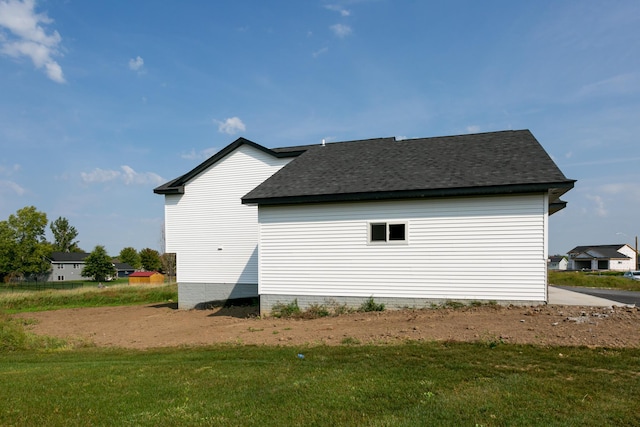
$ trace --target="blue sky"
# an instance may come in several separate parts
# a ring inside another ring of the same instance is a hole
[[[565,253],[576,245],[631,243],[640,232],[640,3],[636,1],[417,1],[366,0],[338,1],[158,1],[0,0],[0,220],[25,206],[34,205],[52,220],[63,215],[79,230],[80,247],[88,251],[101,244],[114,256],[125,246],[160,249],[164,197],[152,193],[153,188],[184,173],[241,135],[268,147],[390,136],[410,138],[529,128],[568,177],[579,181],[565,197],[569,207],[550,217],[550,253]]]

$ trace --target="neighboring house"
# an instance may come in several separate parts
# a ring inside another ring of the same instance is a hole
[[[416,306],[449,300],[497,301],[507,303],[544,303],[547,299],[547,217],[567,205],[558,198],[572,188],[575,181],[566,178],[528,130],[405,140],[386,138],[269,150],[242,137],[190,172],[153,190],[165,196],[166,251],[177,253],[180,308],[193,308],[211,300],[260,295],[261,312],[268,312],[275,303],[297,301],[302,308],[329,300],[356,306],[370,297],[391,307]]]
[[[114,261],[114,265],[116,269],[118,278],[125,278],[129,276],[131,274],[135,272],[135,268],[130,265],[129,264],[120,262]]]
[[[93,277],[84,277],[81,273],[85,266],[85,260],[91,254],[87,253],[65,252],[53,252],[50,259],[52,266],[48,281],[58,282],[62,281],[93,280]],[[136,269],[125,263],[113,262],[117,272],[117,277],[126,277]]]
[[[129,285],[144,284],[160,284],[164,283],[164,277],[161,273],[155,272],[134,272],[129,275]]]
[[[52,268],[48,280],[54,282],[85,280],[91,280],[92,278],[82,276],[81,273],[85,266],[85,260],[89,255],[89,253],[63,252],[53,252],[50,258]]]
[[[603,270],[622,271],[635,270],[637,265],[637,257],[636,252],[629,244],[614,244],[610,245],[578,246],[568,252],[568,270]]]
[[[552,256],[550,257],[549,258],[548,265],[548,269],[551,270],[567,270],[568,262],[567,258],[563,256]]]

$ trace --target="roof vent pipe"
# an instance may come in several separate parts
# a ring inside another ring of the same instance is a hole
[[[326,144],[326,142],[324,138],[322,140],[322,146],[325,146]]]

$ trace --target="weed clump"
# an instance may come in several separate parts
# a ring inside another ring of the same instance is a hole
[[[297,298],[291,302],[286,304],[284,303],[278,303],[273,306],[271,312],[271,316],[278,318],[284,318],[299,317],[301,310],[298,304]]]
[[[325,300],[324,304],[315,303],[310,305],[306,308],[304,310],[299,307],[297,299],[288,303],[278,303],[272,306],[270,316],[278,318],[317,319],[318,318],[338,316],[354,312],[355,310],[346,304],[341,304],[332,299]]]
[[[376,303],[373,298],[374,297],[369,297],[367,300],[362,303],[358,311],[363,312],[380,312],[385,310],[385,304],[383,303]]]
[[[5,313],[0,312],[0,353],[7,352],[30,350],[52,350],[69,348],[69,344],[65,340],[49,337],[42,337],[26,332],[24,326],[29,325],[29,320],[14,319]]]

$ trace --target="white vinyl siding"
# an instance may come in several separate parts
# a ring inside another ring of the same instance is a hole
[[[261,233],[259,294],[264,295],[291,295],[418,298],[443,299],[546,301],[546,246],[547,196],[535,195],[348,203],[289,206],[260,206]],[[406,223],[407,245],[369,244],[368,228],[372,222]]]
[[[256,206],[242,205],[241,198],[292,159],[278,159],[247,145],[243,145],[185,184],[184,195],[165,195],[165,215],[166,251],[177,253],[177,279],[179,283],[258,283],[257,249],[259,232]]]

